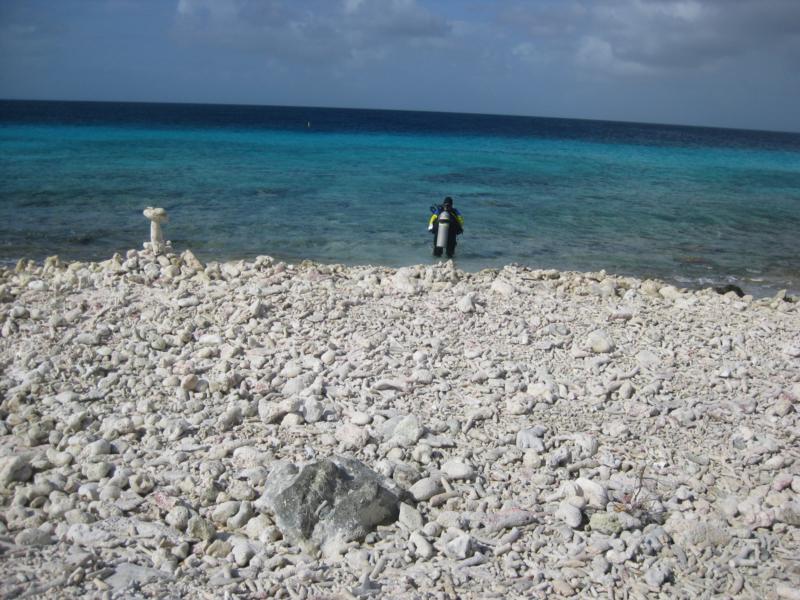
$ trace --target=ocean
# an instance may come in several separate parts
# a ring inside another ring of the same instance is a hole
[[[468,114],[292,107],[116,103],[0,101],[0,263],[59,254],[63,259],[100,260],[141,245],[149,236],[149,225],[141,213],[146,206],[164,206],[171,220],[163,228],[176,250],[192,249],[203,261],[249,258],[264,254],[292,262],[309,259],[326,263],[404,265],[432,263],[428,207],[451,195],[466,221],[454,259],[458,267],[470,271],[516,263],[524,266],[662,278],[688,288],[733,283],[760,297],[782,289],[800,292],[800,134],[596,121]]]

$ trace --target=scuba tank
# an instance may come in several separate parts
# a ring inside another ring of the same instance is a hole
[[[436,249],[443,249],[447,247],[448,243],[450,224],[451,226],[452,213],[446,209],[442,209],[438,217],[438,227],[435,246]],[[441,250],[439,250],[440,254]]]

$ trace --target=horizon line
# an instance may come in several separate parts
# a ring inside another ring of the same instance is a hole
[[[550,116],[510,113],[490,113],[475,111],[450,111],[427,109],[412,109],[336,106],[272,104],[183,101],[127,100],[46,99],[34,98],[0,98],[0,102],[27,102],[125,104],[178,105],[274,108],[299,108],[333,110],[357,110],[381,112],[402,112],[503,117],[571,121],[581,121],[603,123],[616,123],[634,125],[677,127],[700,129],[714,129],[749,132],[795,135],[800,135],[800,131],[723,126],[715,125],[703,125],[679,123],[667,123],[652,121],[618,120],[599,118]]]

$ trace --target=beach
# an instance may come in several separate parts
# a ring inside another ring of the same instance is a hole
[[[784,293],[765,298],[682,289],[657,280],[509,266],[464,273],[448,262],[410,267],[348,266],[303,262],[293,265],[265,256],[248,261],[202,263],[191,251],[149,245],[99,262],[25,261],[0,271],[0,566],[0,597],[168,598],[501,598],[528,597],[670,598],[721,597],[798,598],[800,542],[800,304]]]

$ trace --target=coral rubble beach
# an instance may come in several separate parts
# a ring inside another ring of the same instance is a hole
[[[401,269],[282,263],[265,256],[249,262],[203,264],[188,251],[176,255],[167,244],[157,256],[150,245],[100,263],[62,263],[56,258],[0,270],[0,566],[0,597],[19,597],[486,598],[539,597],[800,597],[800,422],[800,305],[782,297],[763,299],[684,290],[651,280],[508,267],[472,273],[458,272],[450,262]]]

